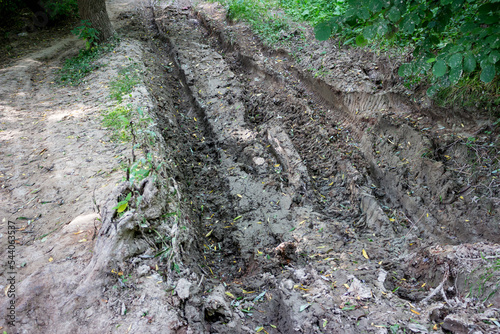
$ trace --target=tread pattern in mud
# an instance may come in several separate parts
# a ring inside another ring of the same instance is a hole
[[[182,181],[191,213],[188,218],[196,229],[197,254],[189,255],[201,260],[200,271],[207,279],[201,286],[205,287],[204,319],[213,332],[231,332],[223,323],[234,325],[235,319],[242,320],[240,329],[259,328],[258,324],[273,324],[286,333],[337,330],[356,333],[352,320],[366,327],[380,319],[393,323],[416,314],[410,309],[398,310],[393,307],[396,300],[421,301],[430,291],[421,288],[427,279],[436,284],[445,277],[446,269],[436,261],[433,265],[439,269],[434,276],[418,275],[411,277],[399,266],[391,278],[387,277],[396,260],[406,261],[408,253],[426,245],[420,238],[423,229],[412,223],[413,212],[408,213],[409,204],[395,199],[411,187],[412,170],[389,166],[386,174],[380,172],[384,165],[401,164],[403,158],[388,151],[407,140],[415,152],[432,146],[407,127],[385,127],[383,121],[368,117],[369,110],[390,108],[395,103],[389,94],[369,98],[364,94],[337,95],[329,100],[316,91],[328,88],[317,86],[291,69],[284,55],[266,54],[258,48],[246,49],[224,42],[223,32],[215,30],[201,16],[195,17],[188,9],[166,7],[155,11],[158,36],[164,36],[170,53],[179,71],[181,93],[174,120],[176,130],[164,133],[178,149],[173,155],[182,173],[175,176]],[[392,159],[385,160],[375,157],[383,151]],[[395,312],[389,320],[384,309],[391,309]],[[389,131],[396,131],[397,138],[390,137]],[[396,293],[387,294],[390,287]]]

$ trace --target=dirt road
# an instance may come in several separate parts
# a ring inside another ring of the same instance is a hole
[[[99,60],[101,65],[77,88],[54,84],[62,60],[76,53],[81,44],[70,37],[0,69],[1,209],[4,270],[0,278],[5,293],[0,312],[6,333],[363,333],[500,332],[499,262],[499,125],[485,115],[471,118],[460,113],[410,101],[385,60],[363,51],[338,49],[335,43],[313,41],[311,34],[291,46],[275,50],[263,46],[244,23],[227,24],[223,7],[213,4],[170,3],[151,6],[144,3],[111,1],[107,6],[121,39],[119,46]],[[124,106],[133,111],[130,142],[111,141],[112,132],[101,124],[103,112]],[[109,85],[126,66],[133,66],[140,78],[130,95],[124,96],[121,104],[109,97]],[[308,69],[334,63],[323,76]],[[15,327],[9,326],[11,300],[15,301]],[[9,232],[13,230],[17,239],[9,249]]]

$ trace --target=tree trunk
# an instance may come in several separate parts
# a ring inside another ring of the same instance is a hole
[[[90,21],[92,28],[93,28],[99,31],[98,40],[99,42],[103,42],[107,40],[114,34],[114,30],[111,24],[106,8],[105,0],[77,0],[78,4],[80,16],[82,20],[86,20]]]

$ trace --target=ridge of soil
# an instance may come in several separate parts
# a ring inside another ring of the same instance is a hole
[[[1,151],[2,240],[7,244],[8,224],[16,226],[16,282],[9,285],[7,265],[0,277],[5,293],[15,286],[17,327],[7,327],[9,299],[1,301],[2,330],[12,333],[129,333],[298,333],[499,332],[499,267],[499,183],[493,172],[498,169],[499,128],[484,118],[473,119],[448,111],[438,116],[435,108],[412,103],[398,91],[396,79],[379,86],[380,77],[393,72],[374,62],[357,61],[358,54],[333,53],[323,61],[318,55],[332,45],[314,43],[303,51],[312,60],[297,64],[287,50],[265,48],[243,23],[227,23],[224,9],[216,4],[181,2],[155,4],[109,1],[108,7],[114,26],[123,37],[116,49],[99,60],[102,65],[79,87],[56,87],[54,69],[81,44],[69,37],[1,69],[0,95]],[[118,107],[109,97],[109,85],[122,68],[133,64],[142,78],[122,104],[133,110],[132,143],[111,142],[111,132],[101,127],[102,112]],[[330,73],[316,79],[307,68],[337,57],[342,58]],[[131,194],[123,214],[116,209]],[[133,182],[140,171],[148,171],[145,179]],[[128,167],[124,183],[120,164]],[[3,259],[8,255],[6,246],[2,248]]]

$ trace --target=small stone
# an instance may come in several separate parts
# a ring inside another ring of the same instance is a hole
[[[265,163],[265,159],[261,157],[255,157],[254,156],[253,161],[257,167],[258,166],[263,165]]]
[[[456,334],[465,334],[470,333],[474,324],[468,320],[465,316],[463,316],[456,314],[451,314],[445,317],[442,327],[442,328]]]
[[[190,293],[190,291],[189,291],[192,284],[187,280],[183,278],[181,278],[178,282],[176,287],[175,289],[175,293],[176,291],[178,297],[182,300],[184,300],[188,298]]]
[[[139,277],[141,277],[147,275],[149,273],[150,267],[147,265],[140,265],[136,270]]]
[[[283,288],[287,289],[288,290],[292,290],[294,286],[294,282],[290,279],[283,281],[282,284]]]
[[[408,329],[413,333],[422,333],[426,334],[429,333],[429,332],[426,327],[420,324],[412,323],[411,323],[407,325]]]

